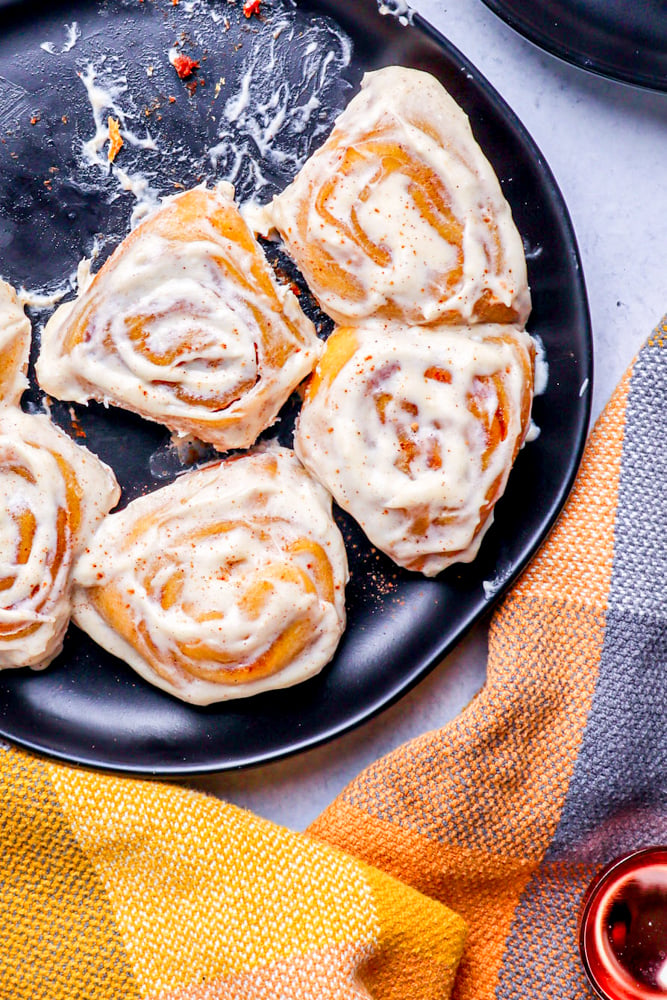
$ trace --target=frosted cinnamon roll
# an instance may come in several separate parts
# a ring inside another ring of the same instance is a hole
[[[14,289],[4,281],[0,280],[0,405],[18,406],[21,395],[29,383],[26,377],[31,337],[31,324],[25,314]]]
[[[524,325],[531,308],[523,246],[495,173],[474,138],[467,117],[435,78],[424,72],[398,67],[390,67],[364,75],[360,92],[339,117],[329,138],[310,158],[290,186],[262,210],[248,213],[257,231],[267,233],[276,228],[323,309],[341,325],[358,325],[372,317],[412,324],[497,322]]]
[[[529,428],[532,399],[534,350],[532,340],[526,332],[508,326],[478,325],[468,330],[447,326],[386,331],[370,328],[338,328],[328,340],[326,350],[308,386],[295,437],[295,449],[305,466],[331,491],[337,502],[357,520],[373,544],[402,566],[432,576],[455,562],[471,562],[492,519],[494,505],[503,493],[512,464]]]
[[[143,678],[185,701],[202,705],[292,685],[318,672],[332,657],[345,625],[344,589],[348,574],[343,540],[331,516],[331,497],[307,473],[290,450],[277,448],[250,452],[185,474],[172,484],[129,504],[125,510],[106,518],[75,568],[74,620],[100,645],[132,666]]]
[[[312,369],[322,349],[312,324],[303,314],[293,293],[278,284],[261,250],[234,205],[232,185],[221,183],[211,190],[199,187],[170,198],[126,238],[78,297],[57,310],[44,330],[37,374],[41,387],[57,398],[85,402],[91,398],[125,407],[183,434],[190,434],[222,450],[249,446],[272,421],[293,389]]]
[[[17,408],[0,410],[0,667],[45,667],[61,650],[71,611],[70,599],[73,562],[102,518],[118,501],[120,492],[112,471],[85,448],[75,444],[45,416],[25,414]]]

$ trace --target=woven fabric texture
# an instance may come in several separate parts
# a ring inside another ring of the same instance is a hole
[[[445,907],[358,860],[212,798],[177,787],[98,774],[50,763],[4,745],[0,751],[0,999],[5,1000],[306,1000],[411,997],[437,983],[441,996],[449,995],[466,932],[464,922]]]
[[[587,882],[603,864],[626,849],[667,841],[667,722],[662,675],[667,658],[666,614],[662,598],[667,574],[667,445],[662,427],[667,387],[667,323],[662,323],[641,352],[593,432],[571,497],[547,543],[496,613],[491,626],[487,684],[466,710],[444,729],[425,735],[377,762],[353,782],[302,837],[217,800],[173,786],[108,776],[51,763],[5,745],[0,748],[0,1000],[346,1000],[371,997],[375,1000],[497,1000],[590,997],[576,953],[578,905]]]
[[[610,860],[632,848],[667,842],[667,714],[664,710],[667,655],[667,614],[664,601],[667,573],[667,445],[663,412],[667,398],[667,321],[663,320],[638,356],[593,431],[572,495],[547,543],[495,614],[490,631],[487,683],[468,708],[449,725],[408,744],[365,770],[312,826],[309,833],[366,860],[461,913],[471,930],[453,993],[458,1000],[541,1000],[548,996],[578,1000],[591,997],[578,959],[577,922],[582,893],[593,875]],[[426,1000],[442,996],[436,988],[421,995]]]

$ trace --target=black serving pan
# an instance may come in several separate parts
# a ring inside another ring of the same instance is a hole
[[[476,136],[498,174],[524,240],[534,307],[529,327],[545,346],[550,371],[547,391],[535,401],[534,414],[541,436],[522,450],[478,559],[471,565],[450,568],[433,581],[398,569],[372,548],[348,517],[336,511],[348,548],[352,576],[347,590],[348,626],[335,659],[318,676],[296,687],[204,708],[187,705],[150,686],[71,625],[63,653],[45,671],[7,670],[0,675],[0,735],[58,759],[135,774],[186,775],[264,762],[324,741],[363,721],[399,697],[443,657],[512,583],[548,533],[573,483],[587,431],[592,373],[591,336],[583,274],[569,215],[547,164],[518,119],[468,60],[417,15],[409,26],[379,13],[374,0],[263,0],[263,20],[244,18],[240,6],[211,0],[116,0],[70,4],[17,3],[0,9],[0,275],[18,286],[56,288],[98,241],[101,260],[126,233],[135,199],[97,167],[84,165],[80,152],[93,131],[90,103],[77,71],[126,76],[118,101],[140,138],[149,127],[158,150],[126,147],[118,160],[129,172],[140,163],[160,194],[203,180],[233,176],[241,199],[258,193],[265,199],[292,178],[295,152],[302,157],[318,144],[366,71],[395,63],[426,70],[438,77],[468,113]],[[170,480],[179,468],[165,430],[121,410],[52,403],[52,417],[115,468],[125,502]],[[289,113],[284,145],[271,157],[259,132],[225,140],[214,165],[207,152],[227,129],[229,117],[260,116],[282,90],[275,78],[256,89],[246,70],[253,53],[274,73],[302,82],[308,59],[316,59],[320,81],[330,73],[315,114],[289,117],[298,101],[307,102],[309,88],[280,105]],[[166,57],[174,40],[201,65],[193,80],[179,81]],[[297,401],[290,402],[277,429],[281,441],[289,443]],[[32,410],[41,404],[34,384],[23,404]],[[47,313],[33,311],[37,336]],[[312,313],[324,335],[328,326],[316,309]]]
[[[667,3],[663,0],[533,0],[529,4],[523,0],[482,0],[489,8],[516,30],[537,45],[566,61],[587,70],[631,84],[660,91],[667,91]]]

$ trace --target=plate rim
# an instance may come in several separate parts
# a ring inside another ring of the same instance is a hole
[[[566,63],[590,74],[628,86],[661,93],[667,92],[667,74],[659,76],[653,73],[646,73],[627,71],[606,59],[584,52],[580,49],[562,42],[543,29],[530,14],[516,9],[516,5],[510,0],[480,0],[494,15],[524,38],[541,50],[548,53]]]
[[[562,225],[567,234],[569,250],[575,261],[578,275],[579,307],[582,323],[581,333],[584,346],[581,363],[587,369],[581,373],[591,383],[579,410],[577,447],[568,455],[567,470],[553,496],[538,537],[523,546],[522,555],[513,562],[511,580],[503,582],[481,608],[478,600],[467,610],[456,633],[437,644],[437,652],[414,657],[409,668],[392,686],[389,694],[384,694],[345,719],[323,728],[317,734],[291,740],[280,747],[249,754],[237,753],[233,761],[218,754],[206,762],[173,762],[156,766],[126,761],[111,763],[82,752],[63,751],[43,744],[37,739],[18,738],[6,729],[4,720],[0,720],[0,737],[29,751],[63,763],[103,772],[146,779],[160,777],[174,779],[215,774],[270,764],[320,746],[358,727],[392,706],[435,668],[479,621],[484,620],[513,585],[546,540],[561,512],[574,483],[587,441],[592,400],[592,386],[594,370],[593,343],[589,304],[579,247],[569,211],[552,171],[534,140],[517,115],[479,69],[443,34],[418,13],[413,13],[412,24],[434,41],[447,60],[454,63],[465,73],[472,73],[476,86],[491,102],[499,107],[537,163],[543,180],[550,188],[560,208]],[[366,4],[376,6],[376,0],[366,0]]]

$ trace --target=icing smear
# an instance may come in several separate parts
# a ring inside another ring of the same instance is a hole
[[[62,46],[58,49],[53,42],[44,42],[40,44],[40,48],[52,55],[65,54],[72,50],[81,36],[81,31],[77,22],[75,21],[71,24],[65,24],[66,39]]]
[[[219,141],[209,149],[209,157],[215,169],[236,186],[242,182],[245,200],[256,198],[263,189],[277,183],[284,184],[296,173],[330,128],[333,117],[341,109],[343,95],[349,85],[340,77],[351,60],[352,48],[350,38],[330,18],[313,18],[306,33],[289,10],[277,13],[251,35],[236,90],[227,97],[220,120]]]
[[[378,8],[381,15],[390,15],[396,17],[402,25],[406,26],[412,23],[413,17],[413,11],[407,0],[384,0],[384,2],[378,2]]]
[[[109,139],[108,117],[113,114],[122,124],[122,139],[130,145],[145,150],[157,150],[157,143],[147,130],[144,137],[137,136],[126,124],[126,115],[118,101],[128,90],[127,77],[121,73],[104,85],[99,82],[99,73],[90,62],[78,75],[85,88],[92,111],[95,128],[94,134],[83,143],[82,151],[85,162],[100,169],[106,174],[111,173],[118,183],[120,190],[132,193],[136,200],[131,219],[131,228],[158,207],[160,202],[160,193],[151,185],[147,176],[139,171],[128,172],[115,163],[111,163],[103,151]]]

